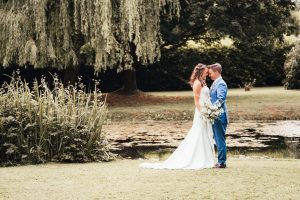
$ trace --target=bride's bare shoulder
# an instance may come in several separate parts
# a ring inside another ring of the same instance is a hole
[[[195,80],[193,84],[193,87],[192,88],[194,93],[198,93],[196,94],[200,93],[201,89],[202,89],[202,85],[200,81],[199,80]]]
[[[202,88],[202,85],[200,81],[199,80],[195,80],[193,84],[193,88],[199,88],[197,89]]]

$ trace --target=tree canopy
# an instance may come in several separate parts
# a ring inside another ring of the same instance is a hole
[[[5,0],[0,2],[0,65],[7,67],[14,64],[22,66],[30,64],[37,68],[42,68],[47,66],[51,66],[59,68],[64,68],[78,65],[80,54],[84,54],[88,51],[88,58],[84,60],[86,64],[93,65],[96,71],[104,70],[108,67],[112,67],[119,63],[119,70],[130,69],[135,59],[144,64],[152,63],[159,59],[161,55],[160,48],[161,43],[160,22],[161,14],[171,19],[174,16],[178,16],[180,11],[180,4],[178,0],[156,0],[150,1],[146,0]]]
[[[248,45],[261,43],[265,45],[270,44],[274,44],[279,41],[283,41],[283,35],[293,33],[298,30],[298,28],[293,21],[291,17],[291,11],[295,9],[295,5],[291,2],[287,1],[270,0],[266,1],[256,0],[245,0],[241,1],[229,0],[204,0],[200,1],[196,0],[190,0],[188,1],[183,1],[179,22],[174,20],[173,23],[165,22],[163,21],[162,31],[163,37],[166,42],[164,46],[170,45],[175,45],[180,46],[188,40],[197,40],[202,39],[208,43],[216,41],[225,36],[229,36],[234,41],[234,45],[244,44]]]
[[[283,63],[286,53],[290,47],[285,45],[283,39],[284,34],[297,34],[299,27],[291,17],[291,11],[295,9],[295,4],[290,1],[267,0],[269,1],[253,0],[236,1],[232,0],[156,0],[152,1],[144,0],[15,0],[2,0],[0,4],[0,66],[23,65],[33,65],[36,69],[50,66],[61,69],[71,69],[64,74],[69,76],[74,70],[73,66],[92,66],[97,72],[111,68],[117,68],[118,72],[124,70],[124,75],[125,88],[136,89],[135,76],[129,69],[143,68],[163,58],[162,62],[151,66],[157,79],[157,71],[168,71],[169,76],[176,77],[189,73],[191,69],[183,66],[190,66],[199,61],[224,63],[228,70],[236,69],[228,78],[232,79],[233,86],[239,85],[248,78],[261,79],[261,85],[269,84],[276,74],[276,84],[282,81]],[[188,57],[189,52],[180,52],[189,40],[200,41],[204,43],[202,53],[195,52],[190,60],[182,58],[174,64],[173,60],[177,60],[181,57]],[[233,42],[231,51],[208,51],[204,53],[206,47],[225,37],[229,37]],[[262,80],[266,75],[268,80]],[[165,76],[159,80],[165,80]]]

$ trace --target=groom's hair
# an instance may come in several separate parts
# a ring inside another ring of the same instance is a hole
[[[222,71],[222,67],[221,64],[217,63],[214,64],[210,65],[209,64],[209,68],[213,70],[214,72],[218,71],[221,75]]]

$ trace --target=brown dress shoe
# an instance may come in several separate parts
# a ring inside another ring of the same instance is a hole
[[[226,164],[224,164],[216,163],[214,167],[215,168],[226,168]]]

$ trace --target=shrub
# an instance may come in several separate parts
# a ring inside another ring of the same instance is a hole
[[[12,77],[10,82],[2,85],[0,92],[0,161],[1,165],[21,163],[43,163],[48,161],[71,162],[106,161],[112,159],[112,154],[109,153],[108,144],[102,131],[102,126],[105,121],[107,113],[107,109],[105,101],[101,100],[101,92],[96,88],[91,92],[85,92],[85,87],[80,81],[74,86],[70,85],[66,87],[58,80],[57,76],[53,76],[53,89],[50,90],[44,78],[42,78],[39,83],[36,79],[31,90],[28,85],[24,80],[23,82],[16,72]]]
[[[217,62],[221,64],[224,68],[222,75],[229,88],[236,87],[242,87],[246,84],[256,79],[256,86],[276,86],[281,85],[284,78],[284,71],[283,67],[287,52],[289,52],[292,46],[284,44],[275,48],[265,46],[253,45],[250,49],[250,47],[229,48],[225,47],[206,49],[202,50],[190,49],[181,49],[162,55],[161,61],[148,67],[140,67],[137,71],[137,78],[139,89],[144,91],[169,90],[189,90],[190,87],[187,81],[191,72],[196,64],[200,62],[207,64],[211,64]]]
[[[284,65],[285,76],[284,84],[287,89],[299,89],[300,87],[300,41],[290,52],[287,57],[286,61]]]

